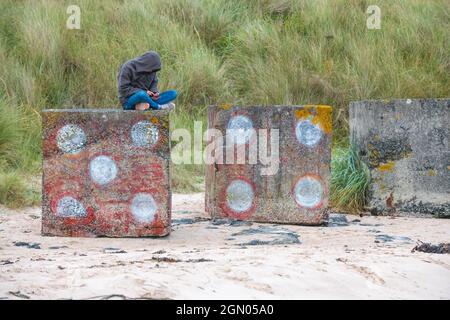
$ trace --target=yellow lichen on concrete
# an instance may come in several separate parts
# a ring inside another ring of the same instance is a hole
[[[431,176],[436,176],[437,173],[436,170],[430,169],[428,171],[428,175]]]
[[[159,123],[159,119],[157,117],[153,117],[152,116],[151,121],[153,124],[158,124]]]
[[[312,122],[315,124],[319,124],[320,125],[322,129],[326,134],[331,133],[332,129],[332,110],[330,106],[317,106],[317,110],[316,108],[317,113],[315,117]]]
[[[220,107],[221,108],[224,110],[228,110],[232,108],[232,105],[228,103],[223,103],[225,104],[221,104]]]
[[[395,162],[391,161],[389,161],[389,162],[381,164],[378,168],[379,170],[384,172],[389,171],[389,172],[392,171],[395,166]]]
[[[310,118],[311,117],[312,117],[310,110],[313,107],[307,106],[304,107],[304,108],[296,110],[295,113],[295,115],[296,119],[301,120],[305,120]]]
[[[53,127],[55,125],[59,118],[61,114],[57,112],[47,112],[46,114],[45,112],[46,122],[47,126],[49,127]]]
[[[321,128],[326,134],[331,133],[332,129],[332,109],[330,106],[322,105],[305,105],[303,108],[295,111],[295,117],[300,120],[310,120],[314,124],[320,126]]]

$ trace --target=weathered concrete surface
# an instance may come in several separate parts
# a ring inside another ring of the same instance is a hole
[[[213,218],[229,217],[235,219],[268,222],[317,225],[323,223],[327,217],[331,151],[331,139],[332,127],[331,106],[269,106],[242,107],[225,105],[223,106],[210,106],[208,112],[208,128],[220,130],[224,136],[232,123],[238,118],[243,126],[249,126],[255,129],[268,129],[268,141],[270,141],[273,129],[279,129],[279,169],[274,175],[261,175],[261,168],[265,166],[259,161],[255,164],[250,164],[248,153],[245,164],[225,164],[216,163],[206,167],[206,209]],[[257,144],[259,138],[251,137],[244,143],[248,151],[252,144]],[[223,155],[229,147],[223,142]],[[240,137],[246,137],[245,130]]]
[[[100,109],[96,110],[84,109],[80,110],[46,110],[42,112],[43,130],[42,146],[43,150],[42,235],[81,236],[91,237],[98,236],[122,237],[163,236],[169,234],[171,226],[171,196],[169,166],[170,160],[169,115],[167,111],[148,111],[144,112]]]
[[[350,107],[350,127],[352,140],[358,148],[371,173],[372,178],[369,202],[371,212],[379,214],[393,212],[416,215],[433,215],[441,217],[450,217],[450,99],[431,99],[409,100],[375,101],[369,101],[351,102]]]

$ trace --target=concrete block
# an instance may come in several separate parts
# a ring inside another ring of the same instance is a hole
[[[163,236],[169,234],[171,227],[171,195],[169,166],[170,160],[169,111],[131,111],[113,110],[71,109],[69,110],[46,110],[42,111],[43,138],[42,235],[93,237],[97,236],[126,237]]]
[[[371,177],[369,204],[370,209],[373,213],[382,214],[396,211],[407,215],[432,215],[450,217],[450,99],[425,99],[409,100],[375,101],[367,101],[351,102],[350,107],[350,126],[352,142],[357,146],[363,159],[370,169]]]
[[[242,128],[241,134],[233,145],[242,144],[248,150],[256,144],[259,152],[261,143],[266,144],[259,135],[259,129],[267,129],[269,142],[275,133],[274,128],[279,131],[279,168],[274,175],[263,175],[261,170],[265,167],[258,158],[257,163],[251,163],[247,152],[244,164],[214,163],[206,167],[206,209],[213,218],[228,218],[266,222],[314,225],[322,224],[327,217],[330,170],[332,122],[332,111],[330,106],[264,106],[244,107],[224,105],[220,106],[210,106],[208,110],[208,128],[219,130],[225,137],[227,129]],[[231,147],[223,141],[223,155]],[[249,134],[249,128],[255,129],[257,133]]]

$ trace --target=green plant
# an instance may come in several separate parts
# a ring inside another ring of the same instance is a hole
[[[19,173],[15,171],[9,172],[0,171],[0,204],[6,205],[7,207],[14,208],[25,206],[31,206],[36,205],[40,203],[40,184],[35,181],[29,177],[26,177]]]
[[[205,168],[204,164],[172,164],[172,187],[174,191],[183,193],[204,191],[204,178]],[[171,115],[170,120],[171,130],[172,132],[177,129],[187,129],[191,134],[191,162],[194,163],[194,147],[193,143],[194,135],[194,126],[195,122],[201,124],[202,131],[201,134],[202,135],[207,126],[206,112],[206,108],[199,108],[190,114],[185,114],[187,113],[177,111]],[[172,141],[172,152],[177,143],[177,141]]]
[[[349,148],[333,150],[333,154],[331,164],[331,179],[330,198],[331,206],[336,209],[346,211],[352,213],[363,211],[366,203],[367,195],[370,179],[370,174],[368,168],[361,160],[355,147],[351,145]]]

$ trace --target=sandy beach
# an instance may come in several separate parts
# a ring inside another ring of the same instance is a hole
[[[163,238],[120,239],[112,238],[76,238],[42,237],[40,233],[40,208],[29,208],[22,210],[11,210],[0,206],[0,299],[323,299],[450,299],[450,255],[415,252],[411,252],[418,240],[434,243],[450,242],[450,220],[425,218],[383,217],[344,215],[334,215],[330,226],[314,227],[236,222],[226,220],[210,221],[204,211],[204,194],[198,193],[186,195],[173,194],[173,230],[170,236]]]

